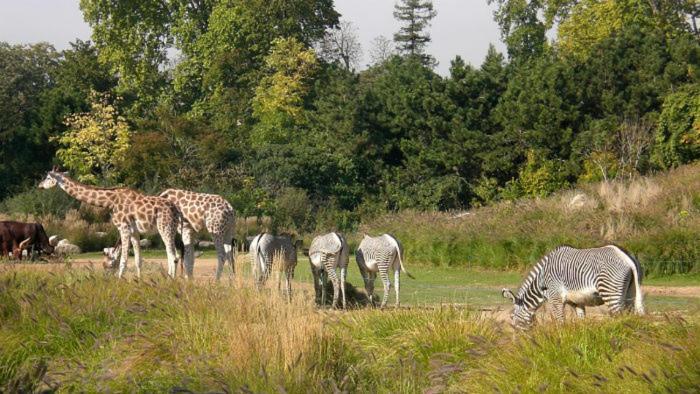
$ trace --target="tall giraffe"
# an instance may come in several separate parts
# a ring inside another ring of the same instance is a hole
[[[217,253],[218,262],[215,279],[219,280],[226,260],[230,262],[232,270],[235,274],[235,263],[232,243],[235,227],[235,211],[228,201],[219,195],[200,193],[176,189],[167,189],[161,193],[159,197],[164,197],[177,205],[185,220],[182,230],[182,239],[185,246],[184,259],[185,275],[191,278],[193,274],[194,256],[194,234],[205,229],[211,234]]]
[[[77,200],[93,205],[111,209],[111,222],[117,227],[120,234],[121,242],[121,252],[118,278],[122,277],[126,267],[130,240],[134,250],[134,256],[136,264],[136,275],[140,277],[142,261],[140,253],[140,233],[157,228],[165,245],[168,263],[168,274],[175,278],[177,262],[175,243],[178,225],[182,225],[182,217],[175,204],[162,197],[144,195],[128,188],[99,188],[82,184],[68,177],[66,172],[60,172],[54,167],[40,184],[38,188],[47,189],[57,186],[61,188]]]

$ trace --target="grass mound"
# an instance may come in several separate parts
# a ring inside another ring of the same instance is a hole
[[[377,234],[387,232],[394,234],[403,243],[408,264],[415,262],[432,265],[479,267],[508,269],[529,267],[556,246],[567,244],[577,247],[592,247],[612,243],[622,246],[638,257],[646,272],[653,275],[696,272],[700,269],[700,246],[697,235],[700,228],[700,164],[682,167],[666,173],[627,182],[614,182],[583,185],[579,189],[566,191],[544,199],[529,199],[512,202],[507,201],[461,213],[413,212],[409,211],[382,216],[363,224],[361,233]]]

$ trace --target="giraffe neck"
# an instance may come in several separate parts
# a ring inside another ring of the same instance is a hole
[[[108,208],[112,206],[114,202],[117,190],[97,188],[80,183],[64,175],[57,181],[59,186],[70,195],[80,201],[96,206]]]

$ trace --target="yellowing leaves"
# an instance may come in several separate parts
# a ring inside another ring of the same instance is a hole
[[[61,147],[57,152],[57,156],[66,167],[74,172],[78,179],[84,182],[96,182],[99,177],[110,180],[114,180],[116,167],[124,161],[129,150],[131,142],[131,132],[126,121],[108,101],[108,97],[102,94],[91,92],[91,108],[90,112],[71,115],[65,119],[65,123],[68,127],[68,131],[55,139],[59,142]]]
[[[260,83],[256,89],[253,101],[253,114],[260,121],[254,136],[254,141],[258,143],[265,142],[272,142],[285,140],[290,128],[302,121],[303,101],[309,89],[309,81],[317,66],[317,59],[315,53],[312,49],[307,49],[304,45],[294,38],[279,38],[274,41],[272,49],[265,61],[269,74],[261,79]]]

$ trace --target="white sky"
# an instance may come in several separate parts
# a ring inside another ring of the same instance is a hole
[[[505,52],[505,48],[501,41],[496,23],[493,20],[493,7],[489,6],[485,0],[433,0],[437,15],[433,20],[430,30],[432,42],[428,50],[439,62],[437,71],[443,75],[447,74],[450,62],[457,54],[470,63],[477,67],[482,63],[490,42],[495,44],[499,51]],[[85,40],[90,39],[90,27],[84,22],[77,0],[0,0],[0,40],[15,44],[46,41],[52,44],[59,50],[68,48],[70,42],[78,38]],[[383,35],[391,39],[398,28],[398,22],[393,19],[394,0],[335,0],[336,8],[342,15],[342,19],[351,21],[357,28],[365,58],[361,64],[367,64],[372,40],[379,35]]]

